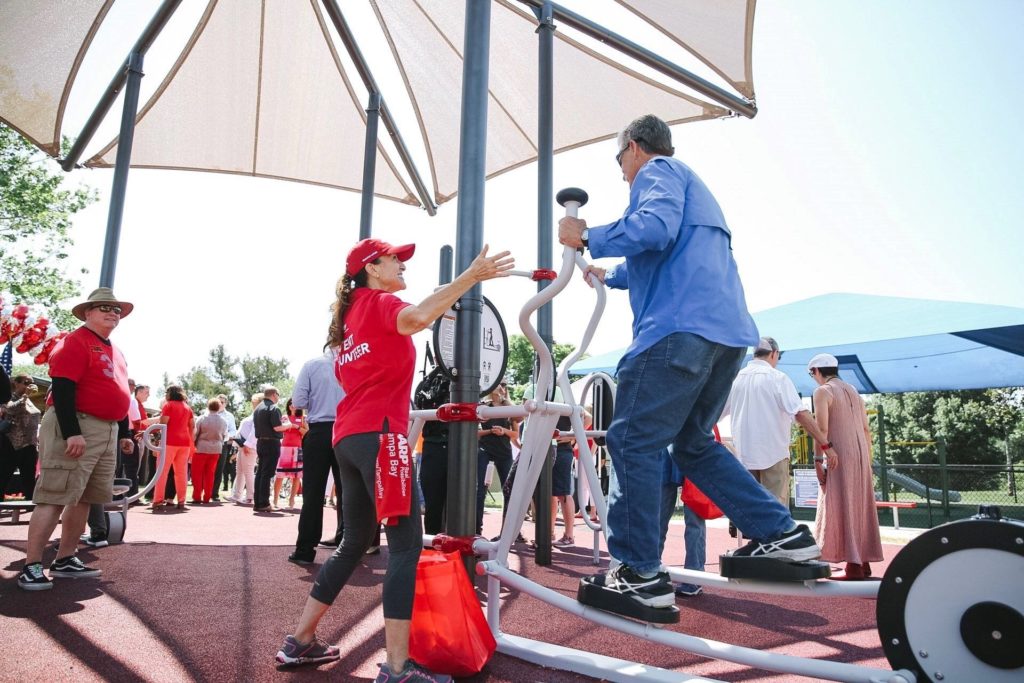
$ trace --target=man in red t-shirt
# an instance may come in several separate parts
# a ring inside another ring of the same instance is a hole
[[[132,312],[133,304],[117,300],[110,288],[99,288],[91,293],[87,300],[75,306],[71,312],[85,324],[58,343],[50,358],[51,393],[47,401],[49,407],[42,419],[40,464],[41,470],[34,496],[36,507],[30,519],[25,566],[18,577],[18,585],[25,590],[45,590],[53,587],[42,569],[42,551],[60,518],[62,522],[61,537],[56,559],[50,567],[50,576],[77,578],[100,576],[101,570],[86,567],[74,554],[92,502],[102,504],[112,501],[116,448],[129,453],[132,448],[128,422],[129,393],[126,363],[120,351],[110,343],[109,337],[122,318]]]

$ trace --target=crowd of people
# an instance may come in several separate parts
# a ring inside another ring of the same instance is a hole
[[[389,550],[382,590],[386,655],[378,681],[446,681],[408,658],[408,643],[416,570],[424,534],[444,530],[448,453],[447,428],[433,426],[423,432],[418,486],[391,489],[380,484],[378,462],[390,442],[406,453],[415,353],[411,336],[427,328],[477,283],[508,275],[514,263],[508,251],[490,255],[486,245],[462,274],[415,305],[400,300],[406,266],[416,247],[364,238],[349,251],[339,282],[323,355],[306,362],[282,414],[278,389],[272,386],[251,397],[253,412],[237,425],[224,396],[212,398],[197,419],[181,386],[168,386],[158,416],[148,417],[143,409],[150,388],[129,382],[126,359],[109,338],[134,306],[101,287],[71,310],[84,324],[62,341],[50,357],[51,390],[43,416],[26,402],[32,378],[15,377],[13,395],[5,398],[5,446],[23,473],[35,471],[37,421],[39,476],[23,493],[35,501],[19,585],[28,591],[52,588],[51,577],[92,577],[102,572],[80,561],[75,552],[88,518],[92,530],[84,539],[101,545],[105,534],[91,514],[110,502],[115,470],[130,478],[133,492],[155,474],[151,509],[216,503],[230,486],[225,502],[251,504],[256,515],[276,508],[282,485],[290,484],[289,508],[304,490],[292,563],[311,564],[318,543],[337,548],[320,568],[295,627],[275,656],[282,666],[339,659],[340,649],[317,638],[316,627],[384,529]],[[669,126],[650,114],[633,121],[619,134],[616,161],[631,190],[623,217],[595,228],[572,216],[558,223],[561,244],[589,250],[593,258],[624,257],[614,268],[589,267],[586,274],[612,288],[627,289],[634,315],[633,343],[619,364],[617,402],[606,436],[612,467],[604,529],[612,562],[609,570],[587,580],[655,609],[674,605],[675,594],[697,595],[700,586],[672,586],[662,561],[666,530],[683,480],[692,480],[751,541],[733,554],[753,559],[846,561],[845,579],[863,579],[882,557],[871,489],[869,435],[860,396],[838,377],[838,360],[824,353],[811,361],[816,415],[803,409],[790,380],[775,368],[781,351],[773,338],[760,337],[748,312],[724,216],[710,191],[691,169],[674,158]],[[788,432],[795,419],[819,444],[815,459],[822,491],[815,532],[795,522],[788,509]],[[477,531],[482,532],[486,474],[491,463],[507,488],[520,435],[516,419],[490,419],[479,425]],[[573,438],[554,439],[552,517],[560,506],[565,530],[555,545],[574,544]],[[157,474],[153,462],[140,462],[138,436],[156,420],[167,427],[166,464]],[[700,569],[704,566],[704,521],[686,513],[686,567]],[[336,534],[322,539],[323,506],[333,478],[339,502]],[[712,436],[713,427],[725,415],[731,415],[738,458]],[[41,557],[59,518],[62,522],[59,547],[46,575]],[[504,381],[484,401],[490,406],[510,405]],[[754,360],[739,369],[748,346],[755,349]]]

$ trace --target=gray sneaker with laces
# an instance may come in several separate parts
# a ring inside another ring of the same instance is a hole
[[[51,577],[75,578],[89,578],[98,577],[102,574],[102,570],[87,567],[76,555],[56,560],[50,565],[50,573]]]
[[[430,672],[409,658],[400,672],[393,672],[386,662],[380,665],[380,671],[373,683],[450,683],[453,678],[449,675]]]
[[[288,635],[275,657],[277,663],[284,666],[294,666],[334,661],[340,659],[340,649],[336,646],[326,644],[316,637],[309,643],[305,644],[301,643],[292,635]]]
[[[35,591],[51,589],[53,586],[52,581],[44,574],[42,563],[36,562],[37,563],[26,564],[17,577],[18,586],[24,590]]]

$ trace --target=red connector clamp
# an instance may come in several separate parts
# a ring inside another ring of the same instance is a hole
[[[547,269],[537,269],[532,272],[531,278],[533,281],[548,280],[555,280],[557,277],[557,273],[555,270]]]
[[[443,534],[439,534],[434,536],[431,546],[435,550],[446,553],[458,551],[461,555],[474,555],[473,546],[477,536],[463,536],[459,537]]]
[[[477,422],[477,412],[478,404],[474,403],[448,403],[438,407],[436,412],[438,420],[445,422]]]

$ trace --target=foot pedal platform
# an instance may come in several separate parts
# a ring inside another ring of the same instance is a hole
[[[675,605],[662,608],[649,607],[638,602],[632,598],[617,591],[608,589],[591,581],[592,577],[588,577],[580,580],[577,596],[577,600],[582,604],[622,616],[646,622],[662,624],[674,624],[680,622],[680,610]]]
[[[775,582],[801,582],[829,578],[831,574],[830,564],[818,561],[795,562],[765,557],[740,557],[724,554],[720,556],[720,576],[732,579],[742,579]]]

